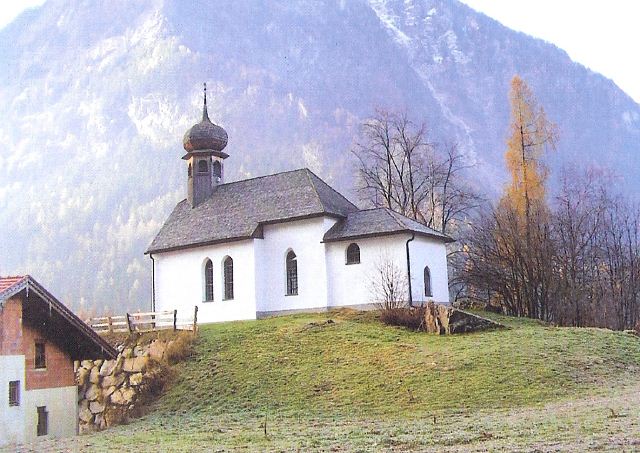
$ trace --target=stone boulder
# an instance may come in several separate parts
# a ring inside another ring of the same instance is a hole
[[[81,367],[86,369],[89,370],[93,367],[93,361],[91,360],[85,360],[81,361]]]
[[[123,370],[129,373],[137,373],[145,371],[149,363],[149,357],[143,356],[138,357],[125,359],[124,363]]]
[[[96,414],[101,413],[105,410],[105,405],[97,401],[92,401],[89,405],[89,409],[92,414]]]
[[[89,380],[92,384],[98,384],[100,383],[100,379],[99,366],[95,366],[91,369],[90,373]]]
[[[454,311],[450,314],[449,319],[450,332],[454,334],[471,332],[497,328],[503,328],[506,326],[486,318],[460,310],[454,308]]]
[[[97,400],[101,395],[101,391],[99,386],[95,384],[91,384],[87,389],[85,396],[86,400],[91,401]]]
[[[107,398],[114,393],[117,388],[115,385],[109,387],[103,391],[103,395],[105,399]]]
[[[81,387],[85,385],[87,382],[90,372],[89,370],[83,367],[79,367],[76,373],[76,381],[77,385]]]
[[[124,382],[126,378],[126,374],[121,372],[121,373],[109,375],[103,378],[102,383],[102,387],[104,388],[108,388],[113,386],[118,387]]]
[[[83,408],[79,410],[79,419],[84,423],[91,423],[93,422],[94,414],[87,408]]]
[[[99,373],[101,377],[105,377],[113,373],[114,370],[116,366],[117,361],[115,360],[106,360],[101,366],[99,372]]]
[[[132,386],[138,386],[142,383],[143,379],[143,374],[141,373],[134,373],[129,376],[129,384]]]
[[[127,406],[134,402],[136,396],[136,392],[133,388],[129,388],[125,387],[126,388],[121,388],[115,391],[110,397],[110,401],[114,404],[123,406]]]
[[[424,325],[426,332],[439,335],[444,334],[455,334],[471,332],[495,328],[500,328],[504,326],[491,320],[448,306],[436,304],[430,302],[425,306]]]

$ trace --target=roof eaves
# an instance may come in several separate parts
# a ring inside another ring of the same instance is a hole
[[[401,214],[391,210],[387,208],[385,208],[387,211],[395,220],[401,227],[406,228],[411,231],[415,230],[408,224],[404,222],[404,217],[411,222],[419,223],[419,225],[433,231],[431,232],[421,232],[425,235],[432,237],[437,237],[443,240],[448,243],[455,242],[455,240],[447,235],[436,230],[432,228],[422,224],[416,220],[407,217]]]
[[[65,319],[92,340],[95,344],[101,348],[102,352],[110,358],[115,358],[117,355],[117,351],[91,328],[79,318],[72,311],[59,301],[32,277],[26,274],[23,279],[6,290],[0,296],[0,300],[5,300],[24,290],[35,292],[40,298],[49,304],[49,307],[57,312]]]
[[[366,238],[388,236],[400,234],[407,234],[414,233],[419,236],[435,239],[448,243],[455,242],[455,240],[445,235],[438,235],[426,232],[413,230],[414,229],[403,228],[403,229],[380,232],[375,232],[340,236],[331,238],[327,238],[329,231],[325,235],[321,243],[326,243],[353,240]]]
[[[0,293],[0,306],[5,301],[21,291],[23,289],[27,287],[29,283],[29,275],[24,275],[26,276],[21,276],[21,278],[1,292]]]
[[[164,253],[174,251],[204,246],[230,242],[235,242],[248,239],[253,239],[253,232],[251,235],[247,235],[221,239],[207,241],[203,241],[180,245],[168,247],[153,249],[148,249],[144,254]]]

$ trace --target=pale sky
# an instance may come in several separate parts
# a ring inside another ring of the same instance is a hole
[[[477,0],[460,0],[473,8],[497,20],[508,27],[548,41],[565,50],[572,59],[611,79],[637,102],[640,103],[640,1],[635,0]]]
[[[572,59],[611,79],[636,101],[640,103],[640,24],[640,1],[636,0],[543,0],[461,0],[471,7],[486,14],[511,28],[548,41],[565,50]],[[45,0],[0,0],[0,29],[12,21],[22,10],[42,4]]]
[[[39,6],[44,3],[45,0],[0,0],[0,29],[7,25],[25,9]]]

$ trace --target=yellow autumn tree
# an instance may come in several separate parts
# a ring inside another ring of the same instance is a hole
[[[517,75],[512,78],[510,91],[511,115],[510,137],[507,143],[507,150],[505,154],[506,164],[511,176],[510,182],[506,189],[502,202],[517,212],[519,216],[528,227],[533,214],[545,206],[545,185],[548,171],[543,161],[544,154],[547,150],[555,148],[557,134],[555,125],[547,119],[543,108],[538,105],[534,95],[523,79]]]

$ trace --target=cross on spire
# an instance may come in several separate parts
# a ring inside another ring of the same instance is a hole
[[[209,116],[208,118],[207,103],[206,90],[207,92],[206,86],[206,82],[204,82],[204,97],[203,116],[203,121],[205,120],[210,121]]]

